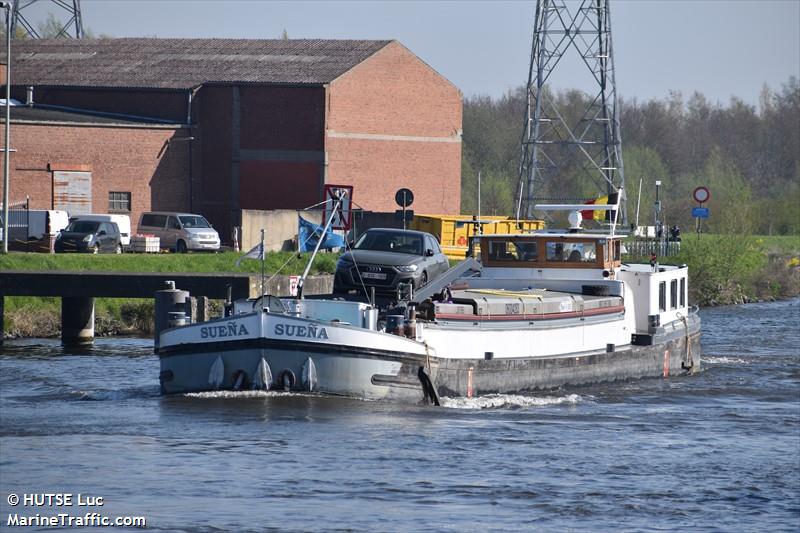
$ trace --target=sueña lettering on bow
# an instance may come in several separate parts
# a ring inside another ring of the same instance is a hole
[[[233,322],[228,322],[224,325],[206,326],[201,327],[200,335],[202,339],[211,338],[235,337],[248,335],[249,333],[244,324]]]
[[[276,324],[274,328],[274,333],[276,336],[299,337],[321,339],[328,339],[327,331],[325,327],[317,327],[313,325],[306,326],[282,324]]]

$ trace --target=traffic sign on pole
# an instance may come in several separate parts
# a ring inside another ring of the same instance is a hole
[[[324,198],[323,221],[327,220],[338,200],[341,199],[341,203],[335,213],[333,219],[331,226],[333,229],[349,231],[352,224],[352,202],[353,186],[325,184],[324,189]]]
[[[413,219],[413,211],[409,211],[411,214],[410,218],[405,211],[413,202],[414,198],[412,191],[406,188],[401,188],[396,193],[395,198],[396,202],[402,209],[403,229],[406,229],[406,223],[412,219]]]
[[[400,188],[396,193],[395,198],[396,202],[401,208],[406,208],[413,204],[414,198],[413,192],[409,189],[405,188]]]
[[[696,201],[701,204],[707,202],[710,198],[710,192],[708,188],[704,186],[700,186],[695,188],[693,192],[693,196]]]

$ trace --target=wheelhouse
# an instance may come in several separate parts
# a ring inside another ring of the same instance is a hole
[[[599,269],[611,272],[621,266],[621,242],[619,237],[606,235],[571,233],[545,233],[528,235],[489,235],[476,237],[475,241],[480,250],[480,258],[484,267],[518,268]]]

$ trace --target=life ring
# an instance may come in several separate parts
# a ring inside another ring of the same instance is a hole
[[[467,239],[463,235],[459,237],[457,243],[460,246],[465,246],[467,243]]]

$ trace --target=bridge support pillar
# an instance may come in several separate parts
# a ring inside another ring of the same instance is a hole
[[[94,297],[62,297],[61,315],[62,325],[62,344],[66,345],[89,344],[93,342],[94,336],[94,320],[95,316]]]

